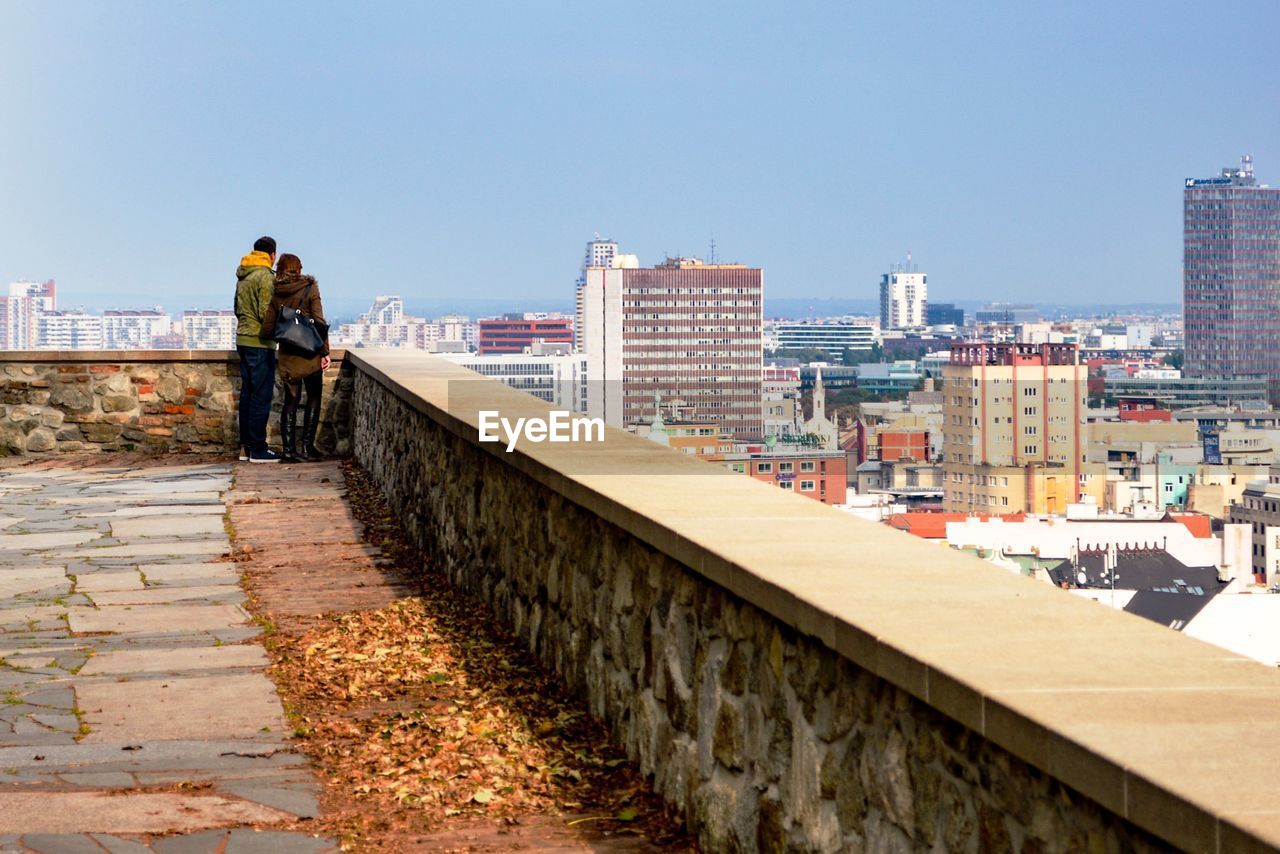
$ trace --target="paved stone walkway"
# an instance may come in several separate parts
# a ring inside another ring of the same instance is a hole
[[[281,703],[264,670],[268,660],[244,609],[237,564],[224,561],[230,546],[223,520],[232,467],[222,464],[79,468],[34,466],[0,468],[0,808],[0,851],[79,852],[301,852],[335,850],[335,843],[307,835],[305,820],[317,814],[317,788],[305,758],[289,748]]]
[[[254,597],[254,610],[278,630],[277,639],[296,654],[301,635],[318,624],[333,625],[318,615],[378,609],[420,590],[395,561],[369,542],[348,495],[343,465],[336,461],[293,466],[236,465],[234,488],[225,495],[244,584]],[[395,821],[360,837],[360,849],[373,851],[472,852],[536,851],[587,854],[664,850],[640,836],[612,834],[592,819],[572,826],[568,822],[577,816],[525,813],[514,821],[458,817],[433,826],[415,824],[413,820]],[[342,826],[344,816],[368,811],[371,805],[340,785],[334,785],[322,796],[327,818]],[[373,701],[366,707],[350,707],[342,713],[358,718],[387,714]]]
[[[226,497],[237,546],[253,550],[241,556],[245,580],[256,597],[257,610],[283,630],[300,634],[312,626],[319,614],[378,609],[414,592],[377,548],[362,541],[362,528],[347,505],[343,470],[337,461],[284,466],[241,464],[236,467],[234,488]]]

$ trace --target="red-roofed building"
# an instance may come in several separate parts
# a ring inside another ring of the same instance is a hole
[[[1123,422],[1139,422],[1143,423],[1172,421],[1172,412],[1160,404],[1156,398],[1141,396],[1122,396],[1117,398],[1119,420]]]
[[[1165,518],[1172,521],[1176,521],[1182,524],[1197,538],[1205,539],[1213,537],[1212,526],[1212,520],[1210,516],[1200,513],[1178,513],[1168,512]]]
[[[500,319],[485,319],[478,322],[478,351],[479,355],[498,354],[519,354],[536,343],[561,344],[568,348],[573,346],[573,321],[567,318],[555,319],[526,319],[520,315],[507,315]]]
[[[975,514],[956,512],[909,512],[890,515],[884,522],[890,526],[925,539],[937,540],[946,539],[946,525],[950,522],[961,522],[971,518],[976,518],[984,522],[996,518],[1008,521],[1023,521],[1026,517],[1024,513],[1008,514],[1004,515],[979,513]]]

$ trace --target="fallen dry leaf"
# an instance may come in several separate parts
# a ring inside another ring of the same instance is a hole
[[[500,628],[486,609],[454,592],[406,540],[387,509],[379,490],[358,468],[346,463],[348,500],[364,529],[364,540],[379,547],[404,574],[416,581],[420,594],[375,610],[318,616],[302,634],[281,630],[269,645],[274,659],[273,674],[291,714],[296,744],[312,757],[329,786],[324,821],[360,849],[397,850],[396,833],[424,832],[483,817],[516,825],[521,817],[558,816],[566,823],[585,812],[593,815],[590,832],[641,834],[652,843],[687,851],[695,848],[676,817],[582,705]]]

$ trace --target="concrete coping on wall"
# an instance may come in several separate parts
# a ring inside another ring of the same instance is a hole
[[[348,365],[379,382],[420,414],[674,559],[801,633],[808,635],[1152,834],[1189,851],[1269,850],[1280,845],[1280,672],[1163,627],[993,566],[985,561],[855,517],[611,428],[602,443],[500,445],[478,442],[479,410],[498,410],[507,416],[547,414],[550,405],[423,352],[365,349],[348,352]]]
[[[40,350],[0,351],[0,364],[26,364],[85,363],[108,364],[141,363],[200,363],[238,361],[238,353],[234,350],[192,350],[184,349],[162,350],[148,349],[144,350]],[[342,361],[346,350],[336,349],[330,353],[332,361]]]

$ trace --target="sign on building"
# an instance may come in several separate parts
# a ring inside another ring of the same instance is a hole
[[[1217,431],[1206,431],[1203,436],[1203,456],[1205,464],[1212,464],[1216,465],[1222,463],[1219,435]]]

